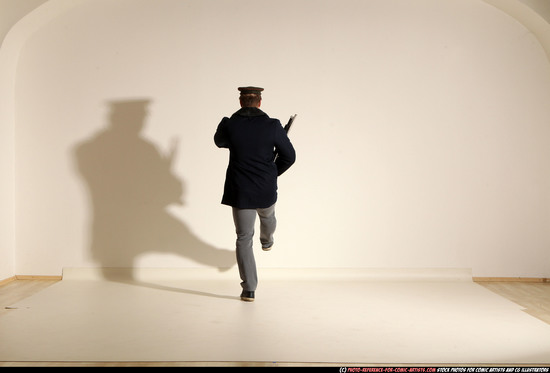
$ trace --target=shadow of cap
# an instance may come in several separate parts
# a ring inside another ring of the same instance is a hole
[[[138,98],[134,99],[111,100],[106,102],[109,108],[111,120],[110,122],[113,129],[136,132],[140,130],[147,116],[150,105],[153,102],[149,99],[143,99]]]
[[[107,101],[107,103],[110,107],[111,111],[132,112],[146,111],[153,100],[147,99],[123,99],[121,100],[115,100]]]

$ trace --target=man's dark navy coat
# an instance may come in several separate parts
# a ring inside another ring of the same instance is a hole
[[[277,199],[277,177],[287,170],[295,161],[295,151],[288,137],[279,120],[271,118],[259,108],[251,107],[245,107],[233,114],[230,118],[224,117],[218,126],[214,139],[216,145],[221,148],[230,148],[230,159],[226,174],[222,204],[244,209],[267,208],[274,204]],[[274,162],[274,148],[279,155]]]

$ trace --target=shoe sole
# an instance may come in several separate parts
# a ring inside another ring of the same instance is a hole
[[[254,298],[242,297],[241,296],[241,300],[248,302],[253,302],[254,300]]]

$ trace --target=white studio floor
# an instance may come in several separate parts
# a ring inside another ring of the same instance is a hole
[[[472,281],[469,271],[431,274],[412,271],[400,274],[377,271],[259,269],[260,283],[253,303],[239,301],[240,289],[237,272],[217,274],[180,270],[179,275],[173,270],[151,272],[147,275],[140,274],[135,281],[108,281],[88,270],[64,270],[63,280],[10,307],[10,312],[0,317],[0,361],[130,362],[134,361],[312,363],[382,365],[421,364],[496,364],[504,365],[525,364],[550,365],[550,326],[522,311],[520,306],[493,293]]]

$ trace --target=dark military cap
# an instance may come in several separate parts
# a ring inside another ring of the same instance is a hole
[[[261,96],[261,92],[265,89],[264,88],[248,86],[249,87],[239,87],[238,90],[240,91],[241,95],[256,95]]]

